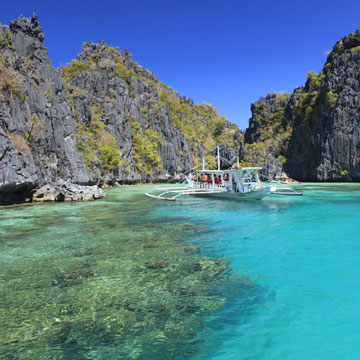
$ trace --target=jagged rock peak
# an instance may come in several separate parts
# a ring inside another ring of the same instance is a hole
[[[38,18],[36,14],[35,15],[34,13],[30,19],[23,16],[22,15],[15,20],[10,21],[10,29],[13,33],[22,32],[27,35],[33,37],[37,38],[42,43],[44,39],[44,35],[42,30],[40,26],[39,25]]]
[[[278,109],[280,106],[281,108],[285,107],[290,98],[290,94],[286,92],[282,93],[277,93],[275,92],[271,94],[267,94],[266,97],[260,97],[256,102],[251,104],[251,110],[252,112],[256,111],[259,106],[259,105],[264,104],[265,108],[261,110],[266,110],[269,114],[275,113]]]
[[[327,58],[327,63],[332,63],[334,59],[343,53],[347,50],[357,50],[359,49],[355,49],[360,46],[360,29],[357,29],[357,30],[348,34],[344,37],[341,39],[337,41],[332,50],[329,54]]]
[[[269,127],[273,127],[275,124],[280,125],[280,124],[284,110],[290,98],[290,94],[286,92],[282,93],[273,92],[275,93],[265,95],[267,97],[261,97],[255,102],[251,104],[251,108],[252,116],[249,120],[249,126],[245,132],[245,143],[251,144],[260,139],[258,138],[264,138],[264,133]]]
[[[117,47],[112,47],[110,46],[102,40],[101,39],[98,43],[84,42],[82,45],[82,49],[81,53],[77,55],[76,59],[79,61],[86,61],[93,58],[95,54],[101,55],[101,56],[105,57],[112,58],[116,55],[122,58],[123,58],[123,56],[121,50]]]
[[[82,49],[81,53],[77,55],[76,60],[81,62],[92,61],[97,63],[100,67],[104,67],[110,68],[116,63],[121,63],[129,70],[133,70],[135,73],[154,81],[158,81],[157,77],[149,70],[144,68],[132,60],[132,54],[125,48],[122,52],[118,47],[113,47],[108,45],[105,41],[101,40],[97,43],[85,42],[82,45]]]
[[[335,49],[341,45],[342,44],[343,45],[345,49],[350,49],[352,48],[360,45],[360,29],[357,29],[357,30],[348,34],[342,39],[337,42],[334,48]]]

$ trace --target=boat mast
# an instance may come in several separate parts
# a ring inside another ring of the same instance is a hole
[[[237,168],[239,168],[240,167],[239,162],[239,157],[237,155]]]
[[[220,172],[220,157],[219,150],[219,146],[217,146],[217,161],[218,169]]]

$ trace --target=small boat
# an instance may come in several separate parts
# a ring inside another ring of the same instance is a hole
[[[288,176],[285,172],[281,171],[281,172],[277,174],[273,180],[266,180],[265,182],[266,186],[270,186],[270,194],[277,195],[299,196],[303,195],[302,193],[293,189],[290,185],[294,185],[299,184],[299,182],[289,177]]]
[[[289,177],[288,176],[285,172],[282,171],[276,175],[274,179],[274,180],[269,181],[270,183],[279,184],[298,184],[299,182]]]
[[[278,195],[297,196],[302,196],[303,194],[304,193],[294,190],[292,187],[286,186],[271,185],[269,186],[270,190],[270,194]]]
[[[203,169],[194,172],[193,177],[187,180],[188,184],[180,187],[169,187],[165,188],[161,187],[152,189],[146,193],[147,196],[158,199],[174,201],[179,197],[184,195],[201,196],[209,196],[217,198],[245,200],[259,200],[270,194],[270,187],[263,186],[259,178],[259,172],[262,167],[247,167],[225,170],[219,170],[219,165],[217,170],[209,170]]]

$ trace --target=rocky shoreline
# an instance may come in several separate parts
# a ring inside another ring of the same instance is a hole
[[[48,184],[43,186],[34,192],[32,199],[33,202],[63,201],[89,201],[101,198],[105,196],[103,190],[96,185],[92,186],[84,186],[61,181],[56,184],[52,185]]]
[[[101,187],[96,185],[90,186],[74,184],[61,180],[54,184],[46,184],[37,188],[33,188],[32,184],[15,184],[7,186],[0,193],[0,205],[11,205],[28,203],[51,202],[59,202],[63,201],[67,202],[72,201],[91,201],[105,197],[105,194]]]
[[[360,155],[358,114],[360,109],[359,93],[360,30],[350,33],[336,43],[320,73],[308,72],[306,85],[295,89],[292,94],[268,94],[251,105],[252,115],[245,133],[218,113],[212,105],[203,102],[198,104],[161,82],[155,75],[132,60],[132,55],[125,49],[110,46],[103,41],[96,43],[83,43],[81,53],[70,63],[55,70],[43,45],[44,35],[35,15],[30,18],[20,17],[7,25],[0,25],[0,206],[35,201],[86,201],[104,197],[99,187],[110,185],[165,182],[201,165],[203,157],[209,167],[216,166],[216,147],[220,146],[221,167],[226,168],[239,158],[241,166],[263,166],[263,179],[271,179],[285,169],[290,177],[300,181],[318,181],[345,182],[360,181]]]

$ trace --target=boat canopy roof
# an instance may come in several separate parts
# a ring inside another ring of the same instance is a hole
[[[237,171],[244,172],[250,172],[255,173],[262,169],[262,167],[242,167],[240,168],[224,170],[209,170],[205,169],[200,170],[196,170],[196,173],[207,173],[207,174],[211,173],[218,174],[224,173],[239,172]]]
[[[255,173],[262,169],[262,167],[240,167],[240,168],[225,170],[223,171],[226,172],[238,172],[236,171],[245,172],[250,172]]]
[[[196,170],[197,173],[205,173],[207,174],[212,173],[219,174],[224,173],[224,170],[210,170],[204,169],[206,170]]]

